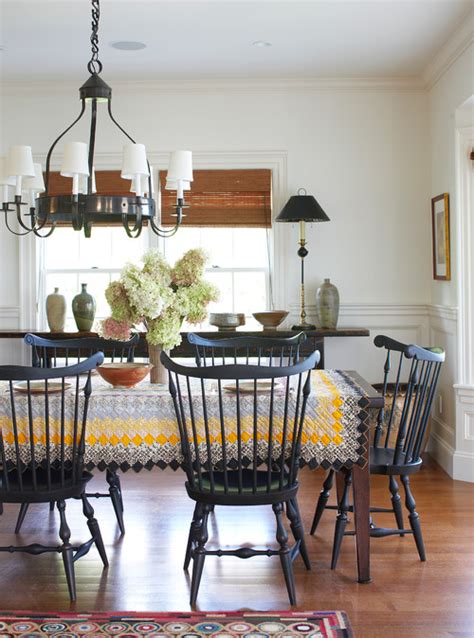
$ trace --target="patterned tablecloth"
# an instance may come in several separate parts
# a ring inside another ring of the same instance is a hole
[[[88,468],[132,470],[150,469],[155,466],[178,468],[182,459],[173,405],[167,387],[153,385],[143,382],[134,388],[126,390],[115,389],[95,375],[89,407],[87,431],[86,464]],[[366,429],[365,394],[347,372],[332,370],[314,370],[312,374],[312,391],[308,400],[302,443],[301,461],[311,467],[350,467],[354,464],[365,465],[364,446],[366,442]],[[13,459],[13,439],[9,414],[9,399],[6,383],[0,382],[0,422],[8,461]],[[253,407],[252,398],[241,394],[241,409],[244,416],[247,408],[248,419],[244,419],[244,439],[247,452],[251,455],[253,444],[252,434],[253,420],[251,416]],[[27,400],[23,395],[16,401],[17,416],[20,432],[26,433]],[[37,459],[44,457],[44,438],[40,417],[35,424],[35,444]],[[207,395],[207,403],[211,424],[218,408],[218,394],[211,389]],[[284,397],[282,392],[280,401],[275,398],[275,440],[279,440],[278,422],[282,420]],[[225,392],[225,409],[235,413],[235,393]],[[50,414],[59,412],[59,395],[49,394]],[[262,415],[269,414],[265,404],[269,399],[268,395],[261,393],[258,400]],[[265,427],[263,416],[259,428],[259,446],[265,444]],[[34,408],[40,416],[44,399],[43,395],[35,397]],[[215,418],[214,443],[218,441],[220,435],[218,418]],[[28,460],[29,446],[24,444],[22,451],[23,460]],[[59,421],[52,420],[51,427],[54,441],[54,430],[59,431]],[[230,432],[229,437],[231,444],[236,433]],[[71,391],[71,404],[74,395]]]

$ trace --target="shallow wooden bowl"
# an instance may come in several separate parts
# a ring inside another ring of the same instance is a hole
[[[288,316],[289,312],[287,311],[266,311],[262,312],[253,313],[253,317],[260,323],[262,324],[264,329],[274,329],[282,323],[284,319]]]
[[[103,364],[97,368],[98,373],[109,383],[116,388],[131,388],[144,379],[153,366],[145,363],[140,363],[119,362],[115,363],[107,363]]]

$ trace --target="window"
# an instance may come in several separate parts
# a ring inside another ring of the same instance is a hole
[[[53,291],[55,286],[66,297],[67,307],[66,325],[65,330],[77,331],[72,312],[72,299],[81,289],[80,283],[87,283],[88,291],[95,297],[97,305],[96,319],[101,320],[110,314],[104,294],[105,289],[112,280],[116,278],[127,261],[138,261],[148,247],[149,237],[146,228],[138,239],[129,239],[122,227],[103,228],[93,227],[91,239],[85,238],[82,232],[60,227],[56,229],[52,235],[40,243],[40,297],[39,311],[40,327],[46,330],[45,300],[47,295]]]
[[[210,259],[206,277],[220,288],[220,300],[209,308],[210,312],[245,312],[247,328],[261,327],[252,317],[252,313],[270,308],[271,300],[270,251],[271,203],[271,171],[267,169],[253,170],[195,170],[191,193],[186,193],[186,199],[190,206],[182,226],[176,235],[163,241],[163,251],[168,261],[173,264],[187,249],[201,247],[208,252]],[[67,299],[66,330],[76,331],[71,304],[73,298],[80,290],[80,284],[87,283],[89,292],[95,297],[97,305],[96,319],[100,321],[110,313],[104,294],[107,284],[118,276],[125,263],[138,260],[149,247],[158,243],[155,235],[145,228],[139,239],[129,239],[121,226],[107,228],[93,227],[91,238],[86,239],[81,232],[59,226],[48,239],[40,242],[39,326],[46,330],[45,299],[57,286]],[[176,192],[164,190],[166,174],[159,173],[162,197],[163,224],[173,225],[175,220],[169,213],[174,209]],[[117,171],[103,171],[96,174],[98,185],[103,178],[112,192],[123,186]],[[60,177],[56,175],[58,193],[64,186]],[[202,324],[200,328],[207,328],[209,324]]]
[[[164,248],[166,258],[172,263],[190,248],[200,247],[207,251],[210,257],[206,275],[208,280],[217,285],[220,291],[220,300],[209,305],[209,312],[236,312],[245,313],[247,328],[257,328],[261,325],[252,317],[252,313],[269,308],[270,286],[269,247],[269,231],[264,228],[236,228],[182,227],[173,238],[165,239]],[[201,324],[201,328],[206,328],[209,324]]]

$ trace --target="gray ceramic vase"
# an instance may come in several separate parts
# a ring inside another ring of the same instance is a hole
[[[330,279],[328,277],[318,289],[316,296],[316,305],[319,322],[321,328],[336,328],[339,311],[339,293],[337,287],[330,283]]]
[[[46,312],[48,325],[51,332],[64,332],[66,313],[66,298],[61,294],[59,294],[59,288],[55,287],[54,292],[48,295],[46,299]]]
[[[87,292],[87,284],[82,283],[81,286],[82,288],[81,293],[75,296],[72,302],[72,310],[78,330],[87,332],[91,330],[94,321],[96,309],[96,303],[94,297]]]

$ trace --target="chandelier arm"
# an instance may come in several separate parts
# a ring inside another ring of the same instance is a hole
[[[76,119],[60,134],[52,144],[48,152],[46,160],[46,171],[45,186],[45,190],[46,196],[49,192],[50,163],[51,156],[56,145],[69,130],[80,120],[84,113],[85,109],[85,101],[86,100],[82,99],[82,107],[80,113]]]
[[[155,224],[154,219],[150,217],[150,225],[154,233],[158,236],[163,238],[167,238],[173,236],[177,231],[180,225],[178,222],[173,228],[169,229],[165,229]]]
[[[130,136],[125,130],[117,121],[114,117],[112,113],[111,106],[111,98],[109,98],[108,103],[108,112],[109,116],[113,122],[119,129],[131,142],[135,144],[136,143],[135,139]]]
[[[30,209],[30,211],[26,214],[31,218],[32,226],[27,226],[21,218],[21,205],[22,205],[20,201],[15,201],[16,213],[17,220],[19,224],[22,228],[28,232],[32,232],[36,224],[34,213],[34,209]],[[15,196],[15,200],[18,198]]]
[[[28,235],[29,233],[33,231],[33,229],[26,229],[26,232],[18,232],[12,229],[8,222],[8,211],[4,209],[5,219],[5,224],[8,230],[13,234],[20,237]]]
[[[52,222],[50,230],[45,234],[42,234],[37,231],[44,227],[44,222],[40,227],[36,228],[32,229],[36,237],[41,238],[43,239],[48,237],[52,234],[56,227],[56,222]]]
[[[127,216],[124,214],[122,214],[122,224],[129,238],[138,238],[140,235],[142,231],[142,224],[140,224],[137,228],[137,224],[131,229],[128,224]]]
[[[93,165],[95,146],[96,128],[97,120],[97,99],[92,99],[91,118],[90,132],[89,143],[89,151],[88,160],[89,174],[87,182],[87,194],[92,194],[93,169]]]

